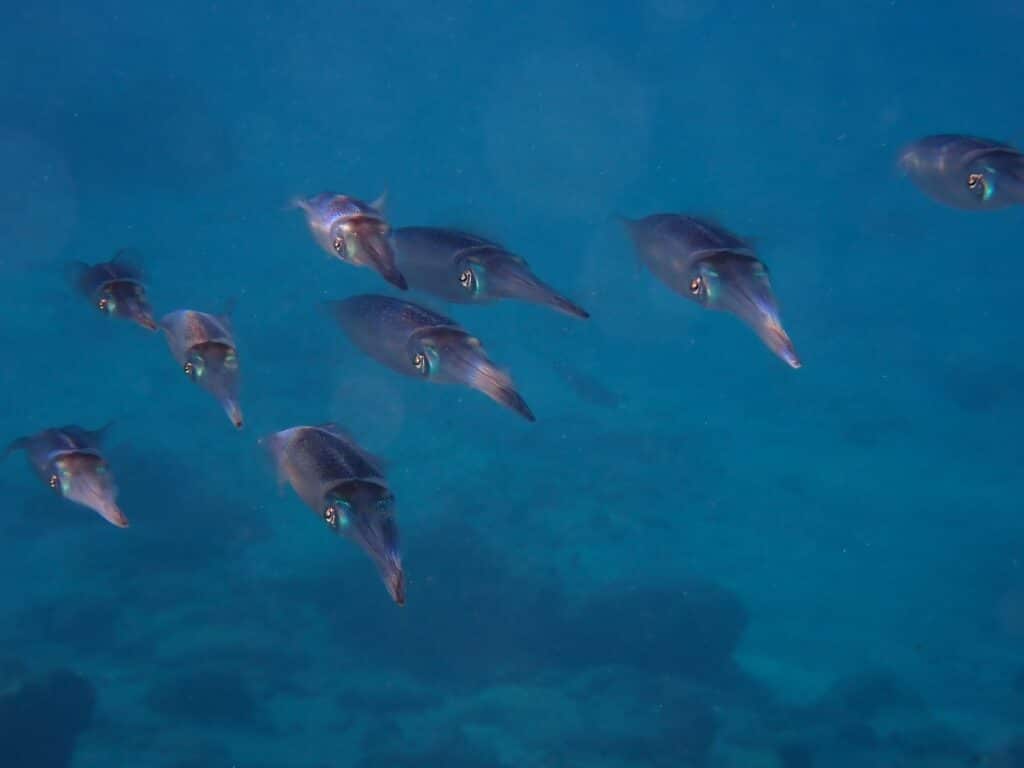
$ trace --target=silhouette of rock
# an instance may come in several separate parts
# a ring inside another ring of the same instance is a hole
[[[777,748],[776,753],[781,768],[813,768],[814,763],[812,752],[805,745],[794,743],[786,743]]]
[[[86,679],[69,670],[59,670],[40,681],[26,683],[15,691],[0,695],[0,754],[4,766],[23,768],[66,768],[71,765],[78,734],[91,724],[95,707],[96,696],[94,688]]]
[[[841,679],[832,686],[817,703],[816,708],[823,711],[841,712],[861,719],[870,720],[884,711],[923,712],[927,709],[924,700],[890,672],[883,670],[874,670],[868,672]]]
[[[310,693],[301,681],[306,677],[310,661],[295,649],[276,644],[267,644],[251,639],[245,644],[232,644],[212,643],[166,657],[166,663],[173,669],[196,669],[247,670],[261,691],[269,695],[292,695],[302,697]]]
[[[994,754],[987,756],[985,760],[981,763],[987,768],[1024,768],[1024,737],[1016,737],[1005,747]]]
[[[685,698],[668,702],[662,711],[660,727],[659,752],[664,755],[671,756],[671,765],[691,765],[700,766],[706,763],[719,728],[719,720],[708,703],[693,695]]]
[[[255,728],[265,727],[267,722],[257,699],[246,679],[240,674],[231,671],[209,670],[192,672],[174,680],[156,685],[149,692],[146,698],[147,706],[155,712],[176,721]]]
[[[975,765],[980,757],[964,736],[934,717],[924,699],[892,673],[884,670],[870,671],[840,679],[812,706],[792,709],[785,717],[786,724],[777,723],[775,729],[780,738],[775,753],[783,768],[810,768],[818,765],[953,766]]]
[[[286,585],[289,593],[319,601],[324,616],[336,624],[334,635],[348,647],[349,656],[397,666],[424,677],[440,678],[457,687],[501,680],[549,669],[617,665],[702,680],[736,678],[732,655],[748,621],[747,610],[732,592],[697,579],[659,589],[623,588],[593,597],[570,610],[558,580],[512,567],[507,554],[490,545],[469,523],[453,517],[438,522],[432,531],[422,530],[410,541],[404,558],[409,572],[409,602],[400,612],[378,593],[368,570],[357,580],[333,565],[314,575],[315,589],[306,582]],[[620,630],[608,632],[609,622]]]
[[[985,413],[996,409],[1007,403],[1019,402],[1019,389],[1013,384],[1020,379],[1022,370],[1014,364],[1002,364],[996,365],[983,360],[973,360],[968,364],[964,362],[943,372],[942,382],[945,386],[946,394],[958,407],[969,413]]]
[[[220,744],[205,743],[190,747],[186,747],[180,750],[185,756],[179,755],[161,768],[207,768],[218,765],[230,766],[234,763],[229,750],[224,746]]]
[[[557,584],[513,572],[504,553],[495,549],[470,525],[453,517],[439,522],[432,532],[424,530],[408,544],[405,555],[409,576],[409,603],[400,611],[395,611],[367,567],[357,579],[333,563],[315,576],[315,589],[304,582],[288,587],[305,600],[318,599],[324,615],[335,625],[335,636],[348,647],[349,656],[404,669],[423,677],[438,678],[457,688],[493,680],[544,664],[553,628],[561,625],[564,615],[564,600]],[[362,564],[350,562],[353,573]]]
[[[91,600],[88,596],[73,594],[50,598],[39,602],[30,603],[17,613],[10,629],[19,640],[29,642],[44,638],[52,642],[58,642],[75,651],[80,657],[95,654],[112,654],[122,650],[124,644],[117,632],[117,624],[121,611],[120,605],[101,599]]]
[[[940,723],[934,722],[893,732],[888,740],[890,745],[897,751],[914,762],[911,764],[928,764],[928,760],[945,760],[952,764],[969,765],[979,757],[966,739],[958,733]]]
[[[378,749],[374,743],[363,743],[367,753],[356,763],[356,768],[423,768],[427,766],[444,766],[444,768],[501,768],[506,764],[500,761],[494,753],[483,749],[468,740],[461,728],[456,728],[453,732],[440,739],[436,745],[422,751],[409,752]]]
[[[339,709],[360,712],[381,712],[393,714],[413,713],[439,707],[443,704],[443,696],[433,690],[417,690],[385,685],[377,689],[365,688],[350,688],[335,696]]]
[[[266,540],[272,534],[265,515],[252,509],[216,482],[196,473],[171,453],[153,452],[144,457],[127,456],[118,466],[119,475],[129,479],[122,481],[122,492],[127,499],[146,488],[145,519],[133,524],[133,535],[118,542],[112,537],[93,536],[84,538],[67,559],[72,567],[108,578],[111,585],[106,598],[115,597],[116,608],[128,615],[150,610],[154,604],[162,604],[168,591],[180,589],[194,578],[196,573],[215,564],[221,584],[228,584],[238,577],[240,557],[253,544]],[[223,621],[233,611],[244,617],[251,606],[245,598],[254,592],[242,589],[239,599],[217,603],[214,610]],[[143,579],[123,578],[140,562],[160,563]],[[190,474],[193,479],[189,484],[168,482],[166,477],[182,477]],[[193,608],[200,611],[210,604],[203,601],[194,601]],[[210,509],[221,510],[217,515],[207,514]],[[116,640],[124,641],[119,633]]]
[[[572,667],[617,664],[702,679],[730,674],[733,667],[732,657],[748,621],[747,610],[734,594],[709,582],[693,579],[686,583],[662,589],[623,589],[596,596],[581,605],[565,628],[556,635],[559,663]],[[607,630],[611,620],[618,629],[612,633]]]

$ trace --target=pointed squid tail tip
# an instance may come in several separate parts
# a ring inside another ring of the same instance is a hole
[[[406,602],[406,582],[404,570],[400,562],[389,561],[387,565],[381,565],[382,570],[381,573],[386,588],[394,603],[400,607],[404,606]]]
[[[536,422],[536,417],[521,395],[513,389],[504,387],[498,390],[498,398],[500,402],[510,408],[531,423]]]
[[[224,407],[227,416],[232,424],[237,430],[241,430],[244,426],[244,418],[241,410],[238,404],[230,400]]]
[[[115,505],[108,509],[103,509],[99,510],[101,516],[113,526],[123,529],[130,527],[129,520],[118,506]]]
[[[795,349],[794,344],[786,332],[778,322],[774,322],[761,331],[762,337],[766,344],[775,355],[793,369],[800,369],[803,364]]]
[[[394,262],[395,257],[387,240],[379,241],[368,239],[366,243],[366,247],[369,257],[370,265],[390,284],[403,291],[408,290],[408,284],[406,279]]]
[[[568,315],[581,319],[589,319],[591,316],[589,312],[565,297],[556,295],[552,300],[552,305],[558,310]]]
[[[400,607],[404,607],[406,603],[406,591],[404,573],[401,573],[399,577],[393,597],[395,604]]]
[[[392,285],[403,291],[408,291],[408,283],[405,277],[399,271],[395,270],[381,273],[385,280]]]
[[[559,293],[549,285],[540,280],[532,274],[528,274],[518,282],[509,285],[501,295],[547,307],[567,315],[581,319],[589,319],[590,313],[579,305]]]
[[[465,383],[484,394],[498,404],[511,409],[532,423],[536,418],[524,399],[518,392],[508,373],[499,369],[490,361],[485,359],[475,362],[473,375]]]

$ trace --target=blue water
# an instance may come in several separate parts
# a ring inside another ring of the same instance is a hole
[[[903,144],[929,133],[958,132],[1024,142],[1020,3],[1002,0],[958,4],[645,0],[636,4],[464,3],[53,3],[6,7],[0,26],[0,275],[3,283],[0,442],[60,424],[113,425],[106,449],[131,526],[123,531],[53,495],[15,455],[0,466],[0,741],[3,767],[220,768],[686,766],[761,768],[1024,765],[1024,634],[1020,253],[1021,211],[963,212],[937,205],[900,175],[895,161]],[[322,300],[392,290],[373,271],[342,265],[317,249],[289,199],[330,189],[371,200],[386,189],[391,223],[461,226],[500,240],[593,315],[585,322],[513,301],[485,307],[433,305],[469,327],[512,375],[539,420],[532,425],[474,392],[401,378],[358,353],[319,308]],[[276,476],[256,438],[295,425],[336,421],[386,462],[403,540],[409,604],[397,608],[356,545],[335,538]],[[756,244],[805,367],[789,370],[733,317],[699,310],[643,270],[616,218],[668,211],[708,214]],[[101,316],[67,286],[63,266],[74,258],[96,263],[129,246],[143,252],[156,314],[187,307],[217,313],[233,301],[247,426],[235,433],[215,402],[186,380],[159,335]]]

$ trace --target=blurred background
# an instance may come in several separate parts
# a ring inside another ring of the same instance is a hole
[[[5,8],[0,26],[0,279],[3,285],[0,437],[5,441],[52,426],[114,422],[107,450],[132,527],[123,531],[57,498],[13,455],[0,470],[0,752],[19,755],[19,768],[114,765],[162,768],[689,766],[760,768],[1024,765],[1024,525],[1021,514],[1020,210],[966,214],[931,202],[898,173],[899,148],[926,133],[959,132],[1024,142],[1021,44],[1024,4],[997,0],[960,4],[646,0],[635,4],[342,2],[40,3]],[[318,307],[323,300],[391,289],[376,274],[334,262],[315,246],[290,198],[332,190],[371,200],[386,190],[391,224],[459,226],[501,241],[593,316],[584,322],[521,303],[459,308],[424,299],[478,335],[539,417],[530,425],[471,391],[405,380],[360,355]],[[408,606],[394,607],[363,553],[331,535],[289,489],[281,490],[256,438],[285,427],[336,421],[389,463],[408,577]],[[766,264],[804,369],[788,370],[734,317],[701,311],[644,271],[615,216],[679,211],[709,216],[751,241]],[[184,307],[218,313],[233,300],[247,427],[236,434],[213,400],[187,381],[159,335],[101,317],[64,279],[69,260],[104,261],[122,246],[141,250],[157,315]]]

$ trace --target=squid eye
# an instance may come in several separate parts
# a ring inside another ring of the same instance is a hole
[[[421,353],[416,353],[413,358],[413,364],[416,369],[422,373],[426,373],[427,369],[427,359],[425,355]]]
[[[332,245],[333,249],[337,255],[341,255],[345,254],[346,246],[344,237],[340,234],[335,236]]]
[[[226,368],[231,369],[236,369],[238,366],[237,354],[233,352],[229,352],[225,357],[224,364]]]
[[[459,281],[462,287],[469,289],[473,288],[474,280],[474,275],[471,269],[466,269],[460,274]]]
[[[109,301],[106,297],[99,299],[97,305],[99,310],[104,312],[108,311]]]
[[[984,173],[970,173],[967,179],[967,186],[969,190],[980,196],[983,200],[987,200],[990,194],[989,185]]]
[[[60,486],[59,477],[56,473],[50,476],[48,483],[50,488],[59,491]]]
[[[323,512],[323,519],[332,529],[337,530],[339,527],[344,528],[348,526],[349,520],[350,505],[346,501],[340,500],[335,500],[335,502],[326,506]]]
[[[696,295],[700,295],[703,285],[703,277],[694,277],[690,282],[689,289],[691,294]]]
[[[195,372],[195,367],[192,362],[186,362],[183,367],[184,372],[188,377],[193,377]]]

